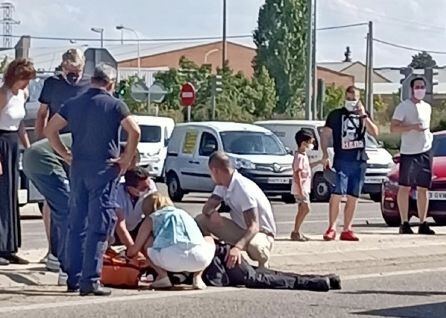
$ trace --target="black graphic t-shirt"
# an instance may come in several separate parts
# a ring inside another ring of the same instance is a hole
[[[358,161],[367,161],[367,156],[365,150],[365,127],[363,121],[360,116],[353,112],[349,112],[346,108],[342,107],[343,108],[336,109],[329,113],[325,126],[332,129],[334,154],[334,160]]]

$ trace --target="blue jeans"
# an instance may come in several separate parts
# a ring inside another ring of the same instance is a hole
[[[355,161],[335,160],[333,166],[336,172],[336,185],[334,191],[331,193],[338,195],[348,195],[356,198],[360,196],[364,182],[367,164],[362,161]]]
[[[66,235],[68,227],[69,205],[69,200],[70,190],[68,178],[64,175],[53,173],[49,175],[36,173],[30,171],[26,171],[27,176],[46,200],[50,208],[51,212],[50,243],[50,248],[51,252],[59,261],[62,270],[66,272]]]
[[[79,287],[82,291],[89,291],[93,288],[93,284],[97,283],[100,279],[103,261],[103,255],[108,245],[108,240],[111,235],[112,228],[116,222],[115,208],[117,208],[116,199],[117,185],[119,181],[118,174],[118,169],[114,167],[109,168],[105,173],[99,175],[98,171],[91,169],[80,169],[72,166],[71,171],[71,190],[70,211],[67,240],[68,288],[75,288]]]

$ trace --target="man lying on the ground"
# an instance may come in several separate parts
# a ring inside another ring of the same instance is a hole
[[[132,246],[137,235],[140,226],[143,220],[142,203],[142,199],[148,195],[157,191],[156,183],[151,179],[148,171],[141,167],[136,167],[125,172],[125,182],[118,185],[117,201],[119,208],[116,210],[117,222],[115,230],[115,244],[121,244],[127,247]]]
[[[216,242],[216,248],[214,257],[210,265],[204,270],[203,277],[204,282],[209,286],[221,287],[236,286],[245,286],[246,288],[261,289],[275,289],[304,290],[326,292],[330,290],[341,290],[341,281],[339,276],[334,274],[322,275],[302,275],[294,273],[276,271],[263,268],[258,268],[250,265],[246,260],[242,258],[240,263],[231,268],[227,266],[226,259],[232,247],[228,244]],[[192,274],[186,273],[169,273],[170,280],[174,284],[191,284],[192,278]],[[150,274],[157,275],[151,271]]]
[[[276,227],[270,202],[260,188],[252,181],[241,175],[234,169],[228,156],[222,152],[215,152],[210,157],[208,163],[212,178],[216,186],[213,193],[204,206],[201,214],[195,218],[205,236],[211,234],[220,240],[229,243],[233,246],[229,252],[227,261],[229,268],[241,263],[241,252],[246,251],[251,259],[258,261],[259,267],[267,267],[273,245],[276,232]],[[221,217],[217,211],[223,200],[230,208],[231,219]]]

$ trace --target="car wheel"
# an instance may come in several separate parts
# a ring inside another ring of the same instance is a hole
[[[180,183],[176,174],[174,173],[169,173],[167,177],[167,185],[169,197],[175,202],[181,202],[184,196],[184,192],[181,188]]]
[[[401,225],[401,221],[400,216],[387,216],[383,215],[383,218],[386,224],[390,227],[399,227]]]
[[[437,225],[444,226],[446,225],[446,216],[436,216],[438,217],[433,217]]]
[[[315,200],[321,202],[326,202],[330,199],[332,188],[331,186],[323,176],[323,175],[319,173],[314,176],[313,181],[313,193],[312,193]]]
[[[381,192],[378,192],[374,193],[370,193],[369,195],[371,200],[373,200],[375,202],[381,202],[382,197],[382,193]]]
[[[296,203],[296,201],[294,195],[290,194],[282,194],[282,200],[284,203],[291,204]]]

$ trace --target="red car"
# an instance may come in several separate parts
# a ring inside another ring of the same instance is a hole
[[[428,216],[432,217],[438,225],[446,225],[446,131],[434,133],[433,146],[433,169],[432,184],[429,193],[429,203]],[[395,165],[388,175],[388,180],[383,183],[381,207],[382,215],[386,223],[390,226],[400,226],[400,218],[397,201],[398,184],[399,176],[399,154],[394,157]],[[412,189],[410,194],[409,211],[409,216],[417,216],[416,193],[415,189]]]

